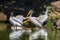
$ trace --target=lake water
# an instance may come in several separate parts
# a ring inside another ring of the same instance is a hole
[[[25,32],[23,31],[25,30],[21,31],[23,30],[19,30],[15,31],[17,30],[12,30],[11,27],[10,23],[2,23],[1,21],[0,26],[0,40],[29,40],[29,34]],[[60,40],[60,30],[55,30],[51,31],[53,30],[48,30],[48,36],[49,40]],[[38,38],[40,39],[36,39],[39,40],[45,40],[42,38]]]

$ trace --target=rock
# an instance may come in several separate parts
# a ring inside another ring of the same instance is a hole
[[[7,16],[2,12],[0,12],[0,21],[6,21],[7,20]]]
[[[51,4],[53,12],[58,13],[60,13],[60,1],[55,1],[57,2],[52,2]]]
[[[57,27],[55,28],[60,29],[60,17],[59,20],[58,19],[56,23]]]

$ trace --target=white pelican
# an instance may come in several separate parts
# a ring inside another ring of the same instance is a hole
[[[15,17],[13,17],[13,13],[14,12],[11,12],[12,15],[11,15],[9,20],[15,27],[17,30],[17,26],[22,26],[22,22],[24,18],[22,15],[19,19]]]
[[[31,16],[29,18],[32,23],[38,26],[42,27],[42,24],[46,21],[48,17],[47,12],[48,14],[48,8],[47,6],[45,14],[41,16],[37,17],[32,17],[33,10],[30,10],[28,14],[29,15]]]

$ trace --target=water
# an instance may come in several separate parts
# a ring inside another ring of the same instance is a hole
[[[0,23],[0,40],[29,40],[29,34],[24,31],[25,30],[21,31],[23,30],[19,30],[15,31],[17,30],[12,30],[10,24],[4,23]],[[60,30],[52,30],[54,31],[48,30],[48,36],[49,40],[60,40],[60,36],[59,33],[60,35]],[[43,40],[45,39],[39,38],[36,40]]]

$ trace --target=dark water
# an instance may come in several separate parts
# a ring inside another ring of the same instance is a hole
[[[15,31],[14,31],[9,27],[11,27],[10,24],[4,23],[0,23],[0,40],[29,40],[29,35],[26,33],[19,31],[21,30]],[[55,30],[53,31],[49,30],[48,33],[49,35],[48,36],[49,40],[60,40],[60,30]],[[36,40],[44,40],[40,38],[38,39]],[[22,35],[22,33],[23,33],[23,34]]]

